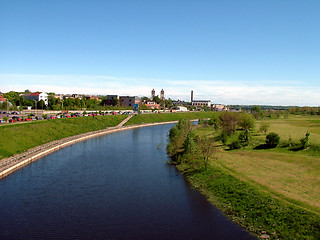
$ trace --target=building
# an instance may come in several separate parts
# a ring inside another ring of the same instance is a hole
[[[213,107],[214,111],[228,111],[229,110],[228,107],[222,104],[214,104]]]
[[[153,100],[155,96],[155,92],[154,88],[151,92],[151,100]]]
[[[192,106],[201,107],[209,107],[210,109],[211,105],[211,101],[209,100],[195,100],[193,101],[192,102]]]
[[[4,95],[0,95],[0,102],[3,103],[1,102],[6,102],[8,100],[2,96]]]
[[[100,100],[99,97],[88,95],[85,96],[86,100]]]
[[[209,107],[210,109],[211,105],[211,101],[209,100],[194,100],[193,90],[191,90],[191,102],[192,106],[201,107]]]
[[[23,95],[24,97],[24,99],[28,100],[39,101],[43,100],[46,106],[48,105],[48,97],[47,93],[39,92],[35,92],[33,93],[27,93]]]
[[[188,110],[186,107],[182,106],[177,106],[177,110],[175,111],[179,112],[177,111],[183,112],[187,112]]]
[[[146,106],[152,109],[161,109],[161,108],[160,104],[156,104],[158,103],[151,101],[149,101],[145,103]]]
[[[135,97],[125,96],[120,96],[119,98],[120,102],[120,106],[133,107],[134,104],[139,104],[140,106],[141,100],[141,99],[137,97],[133,96]]]
[[[161,100],[165,100],[164,93],[164,91],[163,88],[160,92],[160,98]]]
[[[119,96],[117,95],[107,95],[106,105],[113,106],[117,105],[119,102]]]
[[[189,103],[184,101],[178,100],[176,101],[172,101],[172,103],[175,107],[176,106],[180,105],[185,106],[189,105]]]
[[[76,94],[72,94],[72,98],[76,99],[77,98],[82,99],[83,97],[83,95]]]

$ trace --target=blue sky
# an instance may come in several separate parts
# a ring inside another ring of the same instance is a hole
[[[316,106],[320,105],[320,1],[268,0],[214,1],[168,0],[94,0],[48,0],[44,1],[22,0],[0,0],[0,92],[29,90],[62,93],[107,94],[149,96],[153,87],[158,95],[163,87],[166,96],[175,99],[190,100],[190,91],[194,90],[195,99],[210,99],[213,103],[234,104],[250,104]]]

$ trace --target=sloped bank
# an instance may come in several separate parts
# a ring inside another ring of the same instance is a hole
[[[118,126],[96,131],[86,133],[54,141],[31,149],[21,154],[15,155],[11,157],[4,159],[0,160],[0,179],[4,178],[17,170],[35,161],[51,153],[60,149],[76,143],[81,141],[85,141],[85,140],[103,135],[112,133],[131,129],[136,128],[165,124],[176,123],[177,121],[164,122],[150,123],[137,125],[127,126],[123,126],[126,121],[130,119],[130,115],[129,117],[119,124]]]

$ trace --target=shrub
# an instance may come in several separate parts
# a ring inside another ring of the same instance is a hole
[[[260,127],[259,131],[262,132],[264,132],[266,134],[270,126],[270,124],[266,122],[262,122],[260,126]]]
[[[221,140],[224,145],[227,141],[228,139],[228,137],[229,137],[227,132],[226,131],[222,131],[219,137],[217,138]]]
[[[214,126],[215,130],[217,130],[218,129],[221,122],[219,118],[218,117],[214,117],[210,119],[208,123],[210,125]]]
[[[229,146],[229,147],[232,151],[234,149],[238,149],[242,148],[242,146],[238,138],[237,140],[233,141]]]
[[[275,147],[279,144],[280,140],[280,138],[278,134],[273,132],[269,133],[266,137],[266,145],[270,147]]]
[[[310,134],[308,131],[305,136],[305,138],[300,139],[301,147],[304,149],[308,147],[309,143],[309,138]]]
[[[251,134],[249,130],[247,130],[245,131],[240,133],[238,137],[239,141],[244,145],[248,145],[251,139]]]

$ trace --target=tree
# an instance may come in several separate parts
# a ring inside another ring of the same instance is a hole
[[[161,98],[160,100],[159,96],[154,96],[152,100],[158,104],[161,102]]]
[[[260,126],[260,130],[259,128],[260,132],[264,132],[266,134],[269,129],[270,125],[270,124],[266,122],[262,122]]]
[[[253,114],[255,118],[260,118],[262,115],[262,111],[260,107],[258,106],[253,106],[252,110],[252,114]]]
[[[190,131],[187,136],[185,140],[183,145],[184,147],[184,152],[188,154],[193,154],[196,148],[196,143],[194,139],[195,139],[195,135],[193,131]]]
[[[37,105],[37,109],[45,109],[45,104],[44,100],[41,99],[41,100],[36,103]]]
[[[113,98],[112,101],[112,106],[120,106],[120,100],[117,98]]]
[[[224,132],[229,136],[231,136],[235,131],[237,127],[239,119],[239,117],[238,113],[230,112],[225,112],[220,115],[221,125],[223,132]]]
[[[266,137],[266,145],[269,147],[273,147],[273,148],[277,146],[278,145],[280,141],[280,136],[276,133],[273,132],[269,133]]]
[[[173,107],[172,100],[170,98],[167,100],[165,100],[165,106],[166,108],[170,108]]]
[[[79,109],[81,108],[81,101],[78,96],[75,100],[75,106],[78,110]]]
[[[208,124],[214,126],[214,129],[217,130],[218,129],[220,124],[221,124],[221,121],[218,117],[214,117],[210,119],[208,123],[210,123]]]
[[[143,101],[148,102],[151,100],[147,97],[145,96],[140,99],[142,100],[140,101],[145,102]]]
[[[201,154],[205,169],[207,169],[209,158],[214,152],[215,150],[214,145],[214,141],[213,139],[209,139],[207,136],[197,137],[197,146],[200,153]]]
[[[248,131],[252,129],[253,127],[254,129],[255,124],[255,120],[251,114],[247,113],[242,113],[240,117],[239,124],[239,125],[244,131]]]
[[[167,150],[168,154],[175,163],[180,164],[180,158],[184,151],[184,143],[187,136],[190,132],[192,127],[190,121],[186,119],[180,119],[178,123],[173,127],[170,129],[169,134],[169,142],[167,146]]]

